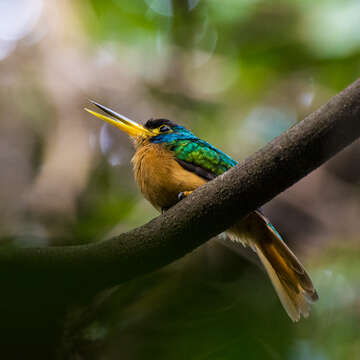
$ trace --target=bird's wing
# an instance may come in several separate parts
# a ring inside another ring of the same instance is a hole
[[[194,173],[208,181],[223,173],[237,164],[236,162],[220,150],[214,147],[208,143],[199,139],[194,140],[182,140],[177,142],[172,149],[179,164],[187,170]]]

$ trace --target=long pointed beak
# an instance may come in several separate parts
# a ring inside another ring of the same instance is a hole
[[[106,116],[85,108],[86,111],[108,123],[120,129],[132,137],[143,137],[145,138],[153,135],[152,132],[147,129],[141,125],[132,120],[131,120],[124,116],[119,114],[112,110],[102,105],[95,102],[96,101],[88,100],[106,113],[110,115],[111,117]]]

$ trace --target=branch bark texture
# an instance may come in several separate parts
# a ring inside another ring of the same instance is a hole
[[[234,168],[205,185],[162,215],[136,229],[99,243],[87,245],[60,247],[9,249],[0,252],[0,275],[6,273],[10,282],[12,274],[17,274],[21,280],[21,274],[33,272],[40,278],[56,281],[64,291],[74,291],[86,288],[93,291],[115,285],[159,268],[185,255],[213,236],[227,229],[236,221],[282,192],[333,156],[360,136],[360,78],[333,98],[325,105],[285,132],[270,143]]]

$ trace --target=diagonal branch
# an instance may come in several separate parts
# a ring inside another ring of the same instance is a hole
[[[103,242],[88,245],[61,247],[12,249],[0,252],[0,274],[17,274],[21,277],[24,272],[34,272],[38,277],[56,278],[58,282],[72,290],[79,286],[97,290],[123,282],[161,267],[187,254],[213,236],[225,230],[237,220],[271,199],[319,166],[360,136],[360,79],[332,98],[329,102],[297,124],[240,164],[197,190],[190,196],[179,203],[164,214],[138,228]]]

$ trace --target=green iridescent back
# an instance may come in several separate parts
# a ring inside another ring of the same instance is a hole
[[[158,135],[151,139],[151,143],[160,143],[165,145],[170,150],[174,152],[176,158],[199,167],[217,176],[222,174],[238,163],[232,159],[227,155],[207,142],[200,139],[187,129],[174,123],[171,127],[172,127],[173,132]]]
[[[175,143],[171,150],[173,150],[177,158],[200,167],[210,172],[216,176],[220,175],[232,167],[236,165],[236,162],[219,150],[215,148],[206,142],[199,139],[195,140],[180,140]]]

